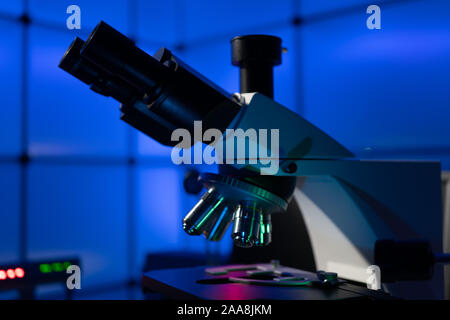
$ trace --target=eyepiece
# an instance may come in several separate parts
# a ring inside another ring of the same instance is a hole
[[[129,83],[133,86],[139,88],[148,93],[153,91],[155,88],[163,83],[167,77],[167,68],[151,56],[135,46],[133,41],[104,22],[100,22],[92,32],[81,50],[82,56],[99,67]]]
[[[123,104],[121,119],[163,144],[174,146],[178,141],[171,142],[170,135],[174,128],[183,128],[189,130],[193,137],[193,127],[194,121],[203,121],[203,129],[215,128],[224,131],[240,110],[240,105],[232,100],[230,95],[196,72],[165,48],[161,48],[154,56],[149,55],[137,47],[133,41],[104,22],[100,22],[89,36],[86,42],[78,38],[71,44],[60,63],[61,68],[91,86],[92,90],[106,96],[111,96]]]
[[[97,65],[85,59],[80,53],[85,44],[83,40],[77,37],[71,44],[60,62],[59,67],[88,85],[90,85],[92,90],[105,96],[110,96],[125,104],[133,104],[139,95],[138,91],[122,80],[102,69]]]
[[[101,70],[95,65],[83,60],[81,56],[80,52],[83,47],[85,42],[81,39],[77,37],[71,44],[65,53],[63,57],[60,62],[59,67],[85,83],[89,85],[95,82],[98,77]]]

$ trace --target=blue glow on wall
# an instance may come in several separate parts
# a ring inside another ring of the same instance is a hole
[[[112,1],[104,0],[76,0],[78,1],[62,0],[55,1],[49,0],[29,0],[29,12],[30,16],[33,20],[45,22],[56,26],[65,28],[66,24],[66,20],[69,15],[66,12],[67,7],[74,4],[79,6],[81,11],[81,31],[89,33],[91,29],[95,27],[99,21],[101,19],[113,26],[118,30],[124,33],[128,33],[128,9],[127,0],[116,0]]]
[[[229,39],[237,35],[248,34],[254,33],[262,28],[267,29],[276,28],[282,25],[287,25],[290,19],[293,15],[293,9],[295,1],[288,0],[268,1],[253,0],[241,1],[237,0],[225,1],[218,1],[198,0],[196,1],[187,1],[183,2],[186,12],[184,17],[185,21],[185,30],[183,30],[188,43],[192,42],[201,45],[209,42],[212,43],[219,37],[224,37]]]
[[[30,27],[30,55],[29,114],[30,154],[44,156],[53,155],[96,155],[125,156],[126,147],[126,124],[119,120],[120,112],[118,103],[111,98],[106,98],[89,90],[89,87],[60,69],[58,63],[75,35],[68,31],[63,32],[50,30],[38,27]]]
[[[126,169],[113,166],[81,166],[36,164],[30,166],[28,193],[28,243],[29,253],[27,259],[50,259],[56,256],[62,257],[79,256],[81,260],[82,275],[85,288],[89,288],[110,283],[126,282],[127,274],[127,250],[126,207],[126,196],[123,190],[126,179]]]
[[[309,24],[302,29],[302,55],[304,98],[304,116],[357,153],[370,155],[366,150],[372,150],[376,157],[387,156],[406,158],[429,158],[429,152],[434,152],[437,160],[448,151],[450,143],[449,127],[447,121],[450,115],[450,97],[448,93],[450,82],[447,70],[450,63],[450,27],[448,20],[450,4],[436,1],[429,1],[390,6],[383,9],[383,21],[382,30],[368,30],[364,23],[360,23],[361,15],[356,13],[342,17]],[[414,22],[420,21],[420,25]]]
[[[23,9],[23,1],[9,1],[2,3],[0,7],[0,15],[12,16],[16,17],[20,15],[22,13]]]
[[[20,199],[19,195],[20,183],[20,175],[19,166],[14,164],[4,164],[0,166],[0,201],[1,205],[0,214],[0,262],[13,262],[17,260],[19,256],[19,251],[20,241],[18,232],[20,225]]]
[[[175,0],[169,0],[164,2],[156,1],[138,1],[136,5],[137,7],[137,21],[131,22],[131,24],[134,24],[136,29],[138,39],[145,42],[149,42],[158,46],[172,46],[183,40],[180,33],[183,27],[182,7],[180,8],[182,2]],[[148,51],[153,54],[153,51]]]
[[[178,250],[182,244],[179,240],[179,234],[184,231],[181,228],[181,215],[180,208],[181,204],[182,178],[176,168],[142,168],[139,173],[139,180],[137,184],[137,205],[138,203],[136,222],[137,242],[136,244],[137,262],[135,266],[137,273],[141,270],[147,253],[151,253]]]
[[[22,46],[21,40],[22,28],[18,24],[7,21],[0,20],[0,56],[0,82],[2,97],[1,105],[2,121],[0,128],[0,155],[17,155],[21,149],[20,143],[21,137],[21,123],[20,112],[21,96],[20,92],[21,88],[21,75],[20,71],[21,61],[21,56],[20,54]]]

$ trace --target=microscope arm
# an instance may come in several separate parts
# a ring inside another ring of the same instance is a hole
[[[243,106],[240,112],[231,124],[234,129],[239,128],[245,131],[249,129],[256,129],[279,130],[279,159],[284,160],[307,159],[338,159],[355,157],[352,153],[334,139],[318,128],[297,114],[271,99],[259,93],[234,94],[239,98]]]
[[[297,177],[297,183],[292,200],[297,202],[308,232],[317,269],[336,272],[342,277],[364,283],[368,277],[367,271],[369,266],[381,262],[375,260],[374,249],[377,241],[385,239],[408,240],[426,239],[434,252],[442,252],[442,220],[440,163],[428,161],[382,161],[354,159],[352,154],[340,144],[313,125],[296,114],[270,99],[260,94],[241,94],[242,110],[231,124],[245,131],[252,128],[279,129],[280,141],[280,150],[279,154],[280,166],[277,176],[285,176]],[[427,272],[420,271],[431,279],[434,288],[442,289],[442,268],[436,267],[433,274],[433,269],[422,268]],[[245,164],[253,167],[252,171],[262,170],[262,166],[258,164]],[[388,272],[383,264],[383,282],[388,280]],[[417,270],[426,263],[422,261],[420,266],[405,266],[410,270]],[[421,292],[434,295],[425,284]],[[232,164],[238,169],[243,165]]]

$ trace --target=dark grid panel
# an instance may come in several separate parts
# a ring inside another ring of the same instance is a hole
[[[19,248],[19,260],[25,260],[27,256],[27,249],[26,245],[27,241],[27,228],[28,214],[27,210],[28,202],[27,192],[28,186],[28,165],[30,159],[28,153],[28,82],[28,67],[29,59],[28,55],[29,51],[29,27],[30,21],[28,16],[26,13],[28,9],[28,0],[23,0],[24,13],[19,19],[22,25],[21,78],[21,149],[20,164],[21,168],[20,173],[20,229],[19,233],[20,237]]]

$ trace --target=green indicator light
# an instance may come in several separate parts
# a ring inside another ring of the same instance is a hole
[[[42,274],[43,273],[49,273],[51,272],[51,268],[49,264],[40,264],[39,268]]]
[[[54,264],[53,262],[51,266],[52,270],[52,271],[59,272],[63,271],[64,270],[63,265],[63,264],[59,262],[55,262]]]
[[[71,263],[66,261],[66,262],[63,263],[63,269],[66,270],[67,270],[67,269],[71,264]]]

